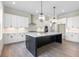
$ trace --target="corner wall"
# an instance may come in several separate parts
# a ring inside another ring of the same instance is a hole
[[[3,40],[3,5],[1,1],[0,4],[0,55],[1,55],[3,47],[3,43],[4,45]]]

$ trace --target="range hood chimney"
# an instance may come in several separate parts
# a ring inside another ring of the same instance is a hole
[[[33,15],[31,15],[31,20],[29,24],[30,25],[36,25],[33,21]]]

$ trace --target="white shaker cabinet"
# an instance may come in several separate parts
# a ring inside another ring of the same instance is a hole
[[[25,17],[16,15],[5,13],[4,16],[4,27],[28,27],[29,23],[28,17]]]
[[[25,33],[5,33],[7,34],[3,34],[3,39],[5,39],[4,42],[6,44],[14,43],[18,42],[25,41]]]
[[[24,41],[25,39],[25,34],[23,34],[27,31],[26,27],[27,28],[29,24],[29,20],[28,17],[24,17],[22,16],[16,15],[5,13],[4,16],[4,22],[3,20],[4,24],[4,32],[3,37],[5,45],[6,44],[17,42]]]

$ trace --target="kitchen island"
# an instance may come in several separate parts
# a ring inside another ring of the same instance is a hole
[[[62,34],[57,32],[51,32],[41,33],[37,33],[33,32],[35,33],[30,33],[26,34],[26,43],[25,41],[26,45],[26,48],[31,52],[33,56],[37,57],[37,48],[41,48],[40,47],[53,42],[62,43]]]

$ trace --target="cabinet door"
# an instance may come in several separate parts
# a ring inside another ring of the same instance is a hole
[[[18,16],[15,16],[15,21],[16,27],[20,27],[21,23],[20,19],[22,19]]]
[[[14,36],[17,36],[14,34],[4,34],[3,37],[4,40],[5,38],[4,43],[7,44],[17,42],[14,40],[18,39]]]
[[[28,27],[28,21],[29,23],[28,18],[29,17],[25,17],[16,15],[9,14],[5,13],[7,14],[4,14],[4,17],[5,21],[3,21],[4,25],[4,27],[21,27],[19,28],[24,27]]]
[[[4,44],[7,44],[9,36],[7,35],[9,34],[3,34],[3,40],[4,38],[3,42],[4,40]]]
[[[17,23],[16,25],[16,15],[12,15],[11,21],[11,25],[12,27],[16,27]]]
[[[4,27],[10,27],[12,24],[12,15],[8,14],[4,14],[4,17],[5,21],[3,21],[4,25]]]
[[[58,34],[60,35],[55,35],[56,39],[56,42],[62,43],[62,34]]]
[[[25,41],[25,34],[23,33],[18,33],[18,37],[17,35],[18,39],[18,41]]]
[[[23,27],[26,27],[27,28],[29,24],[29,21],[27,17],[23,17],[23,19],[22,23]]]
[[[40,38],[36,38],[37,44],[37,46],[38,48],[44,45],[44,37],[38,37]]]

